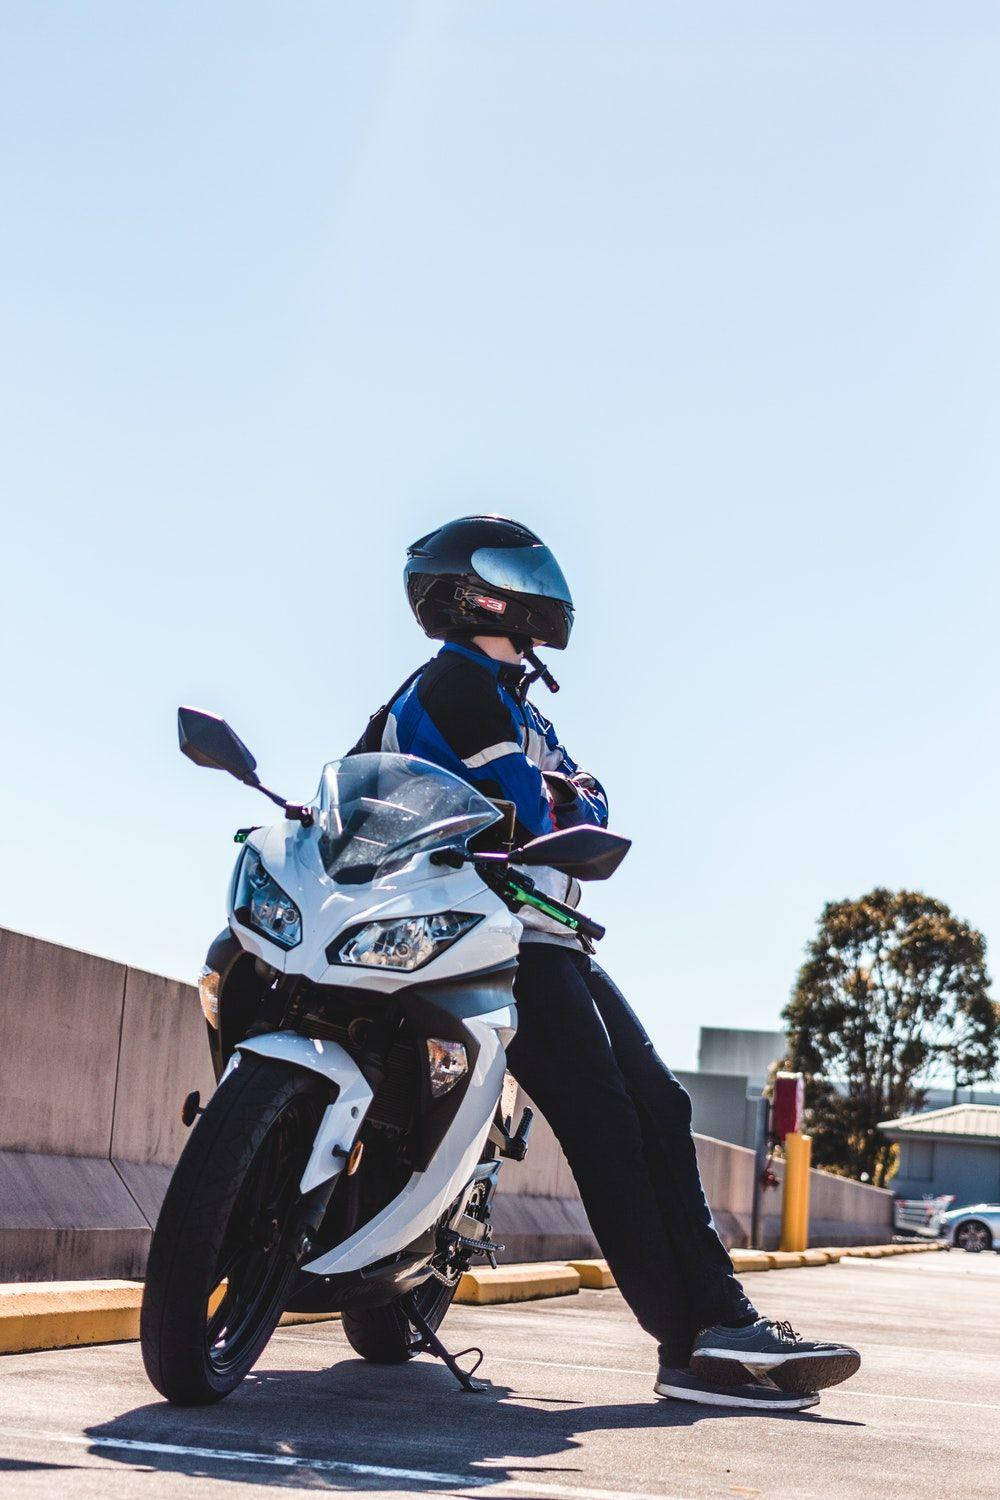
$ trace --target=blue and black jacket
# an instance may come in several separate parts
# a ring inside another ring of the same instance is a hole
[[[516,812],[518,842],[555,830],[583,824],[607,825],[608,811],[606,793],[593,776],[581,770],[561,743],[551,723],[525,696],[525,669],[496,661],[472,644],[448,642],[433,659],[420,668],[373,719],[352,753],[378,751],[415,755],[438,765],[476,786],[486,796],[513,802]]]

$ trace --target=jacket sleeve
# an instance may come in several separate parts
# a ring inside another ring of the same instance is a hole
[[[433,675],[425,690],[423,677],[417,689],[421,704],[439,734],[462,763],[464,777],[488,797],[507,800],[515,804],[519,841],[553,831],[554,826],[547,792],[540,768],[525,755],[514,719],[497,692],[493,677],[474,663],[457,658],[443,670]]]
[[[565,788],[568,799],[556,799],[554,809],[554,822],[559,829],[587,824],[606,827],[609,815],[607,794],[594,776],[580,768],[559,740],[553,725],[533,705],[529,705],[532,717],[537,723],[543,746],[540,756],[542,770],[565,779]]]

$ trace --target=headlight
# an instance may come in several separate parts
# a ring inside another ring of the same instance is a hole
[[[219,1008],[219,991],[220,977],[219,973],[205,965],[199,978],[198,989],[200,1004],[206,1020],[214,1029],[218,1030]]]
[[[234,901],[234,913],[239,921],[253,928],[284,948],[294,947],[302,940],[301,915],[296,905],[265,869],[258,853],[248,845],[239,868]]]
[[[339,945],[327,950],[329,962],[406,971],[416,970],[440,954],[481,919],[479,914],[449,912],[430,915],[371,922],[349,934]]]

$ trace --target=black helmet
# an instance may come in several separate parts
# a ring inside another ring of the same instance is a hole
[[[570,590],[552,553],[532,531],[517,522],[494,515],[464,517],[446,524],[409,547],[404,577],[408,600],[418,622],[428,636],[444,639],[454,635],[484,633],[541,642],[558,650],[566,647],[574,620]]]

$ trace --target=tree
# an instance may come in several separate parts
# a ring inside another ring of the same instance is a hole
[[[965,1085],[992,1075],[1000,1054],[1000,1009],[990,998],[984,938],[942,903],[921,893],[877,888],[858,899],[827,904],[784,1014],[790,1039],[785,1066],[806,1074],[806,1108],[815,1161],[883,1185],[892,1155],[892,1146],[877,1130],[877,1122],[919,1109],[931,1078],[944,1072]]]

